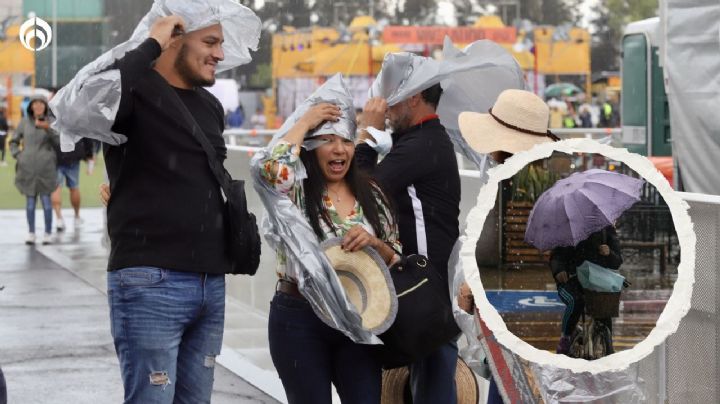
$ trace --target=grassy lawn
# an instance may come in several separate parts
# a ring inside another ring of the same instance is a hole
[[[91,176],[87,174],[87,164],[82,161],[80,169],[80,179],[81,203],[82,207],[101,207],[98,190],[100,183],[105,182],[104,163],[102,153],[96,157],[94,172]],[[24,209],[25,205],[25,197],[19,193],[14,184],[15,170],[15,160],[10,156],[8,151],[6,158],[8,165],[5,167],[0,167],[0,209]],[[63,186],[63,208],[71,208],[68,189]]]

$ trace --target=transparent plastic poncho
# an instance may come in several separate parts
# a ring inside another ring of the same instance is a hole
[[[122,144],[127,140],[125,136],[111,131],[120,103],[121,92],[120,71],[116,69],[107,70],[116,60],[135,48],[148,38],[151,26],[158,18],[173,15],[179,15],[185,20],[187,33],[219,23],[222,25],[224,39],[223,48],[225,59],[218,64],[217,71],[221,72],[247,63],[252,59],[249,50],[256,50],[260,36],[261,22],[252,10],[240,4],[238,0],[155,0],[149,12],[144,16],[129,39],[113,48],[82,68],[70,82],[57,93],[50,103],[50,107],[56,118],[53,128],[60,133],[62,151],[71,151],[78,140],[84,137],[95,139],[113,145]]]
[[[312,137],[324,134],[333,134],[354,141],[356,137],[356,126],[352,96],[342,76],[337,74],[319,88],[294,111],[275,135],[267,147],[255,154],[251,161],[251,173],[255,189],[266,208],[266,212],[261,223],[261,230],[265,239],[275,250],[284,253],[288,271],[297,277],[298,287],[319,318],[331,327],[340,331],[357,343],[380,344],[380,340],[370,332],[362,327],[362,320],[357,311],[347,298],[333,267],[324,254],[317,236],[306,218],[298,207],[287,196],[280,193],[261,176],[262,162],[266,160],[276,144],[306,112],[309,108],[318,103],[327,102],[339,105],[343,114],[338,122],[326,122],[315,130],[307,134],[303,147],[313,149],[319,145]],[[295,174],[296,181],[300,184],[307,175],[302,163],[298,161]]]

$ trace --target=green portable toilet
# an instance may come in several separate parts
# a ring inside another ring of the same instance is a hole
[[[629,151],[647,156],[672,156],[671,143],[670,118],[667,97],[663,82],[663,74],[659,56],[659,18],[657,17],[631,23],[626,26],[622,41],[622,63],[621,67],[622,87],[621,112],[622,143]]]

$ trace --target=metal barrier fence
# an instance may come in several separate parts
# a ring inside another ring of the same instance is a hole
[[[551,131],[562,139],[579,138],[586,138],[601,139],[610,136],[621,134],[621,128],[556,128]],[[248,140],[257,139],[261,139],[266,136],[271,137],[278,131],[274,129],[244,129],[232,128],[226,130],[223,135],[226,139],[226,143],[233,146],[246,144]],[[258,146],[261,144],[253,144],[253,146]]]

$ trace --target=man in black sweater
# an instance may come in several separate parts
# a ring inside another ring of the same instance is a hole
[[[393,144],[390,151],[378,165],[378,153],[362,140],[373,139],[366,130],[361,131],[355,157],[359,167],[369,171],[392,201],[397,212],[400,237],[404,254],[419,254],[427,256],[444,280],[448,280],[448,261],[453,247],[459,236],[460,177],[453,145],[437,115],[436,110],[442,91],[441,85],[437,84],[389,107],[383,98],[370,98],[364,109],[362,126],[384,130],[386,115],[393,130],[392,136]],[[450,341],[435,352],[410,366],[410,383],[414,403],[456,403],[455,374],[458,349],[455,341]]]
[[[215,98],[201,87],[214,84],[216,64],[224,58],[222,46],[223,32],[220,23],[184,34],[184,20],[177,15],[157,19],[150,29],[149,38],[113,64],[121,73],[121,101],[112,130],[127,137],[127,143],[106,147],[105,156],[112,195],[108,203],[108,225],[111,247],[108,269],[108,292],[113,338],[121,367],[126,403],[209,403],[212,390],[215,358],[220,352],[224,325],[225,275],[231,265],[225,246],[224,203],[219,186],[209,167],[206,154],[183,117],[180,102],[184,103],[221,159],[225,160],[226,150],[222,136],[224,125],[223,109]]]

